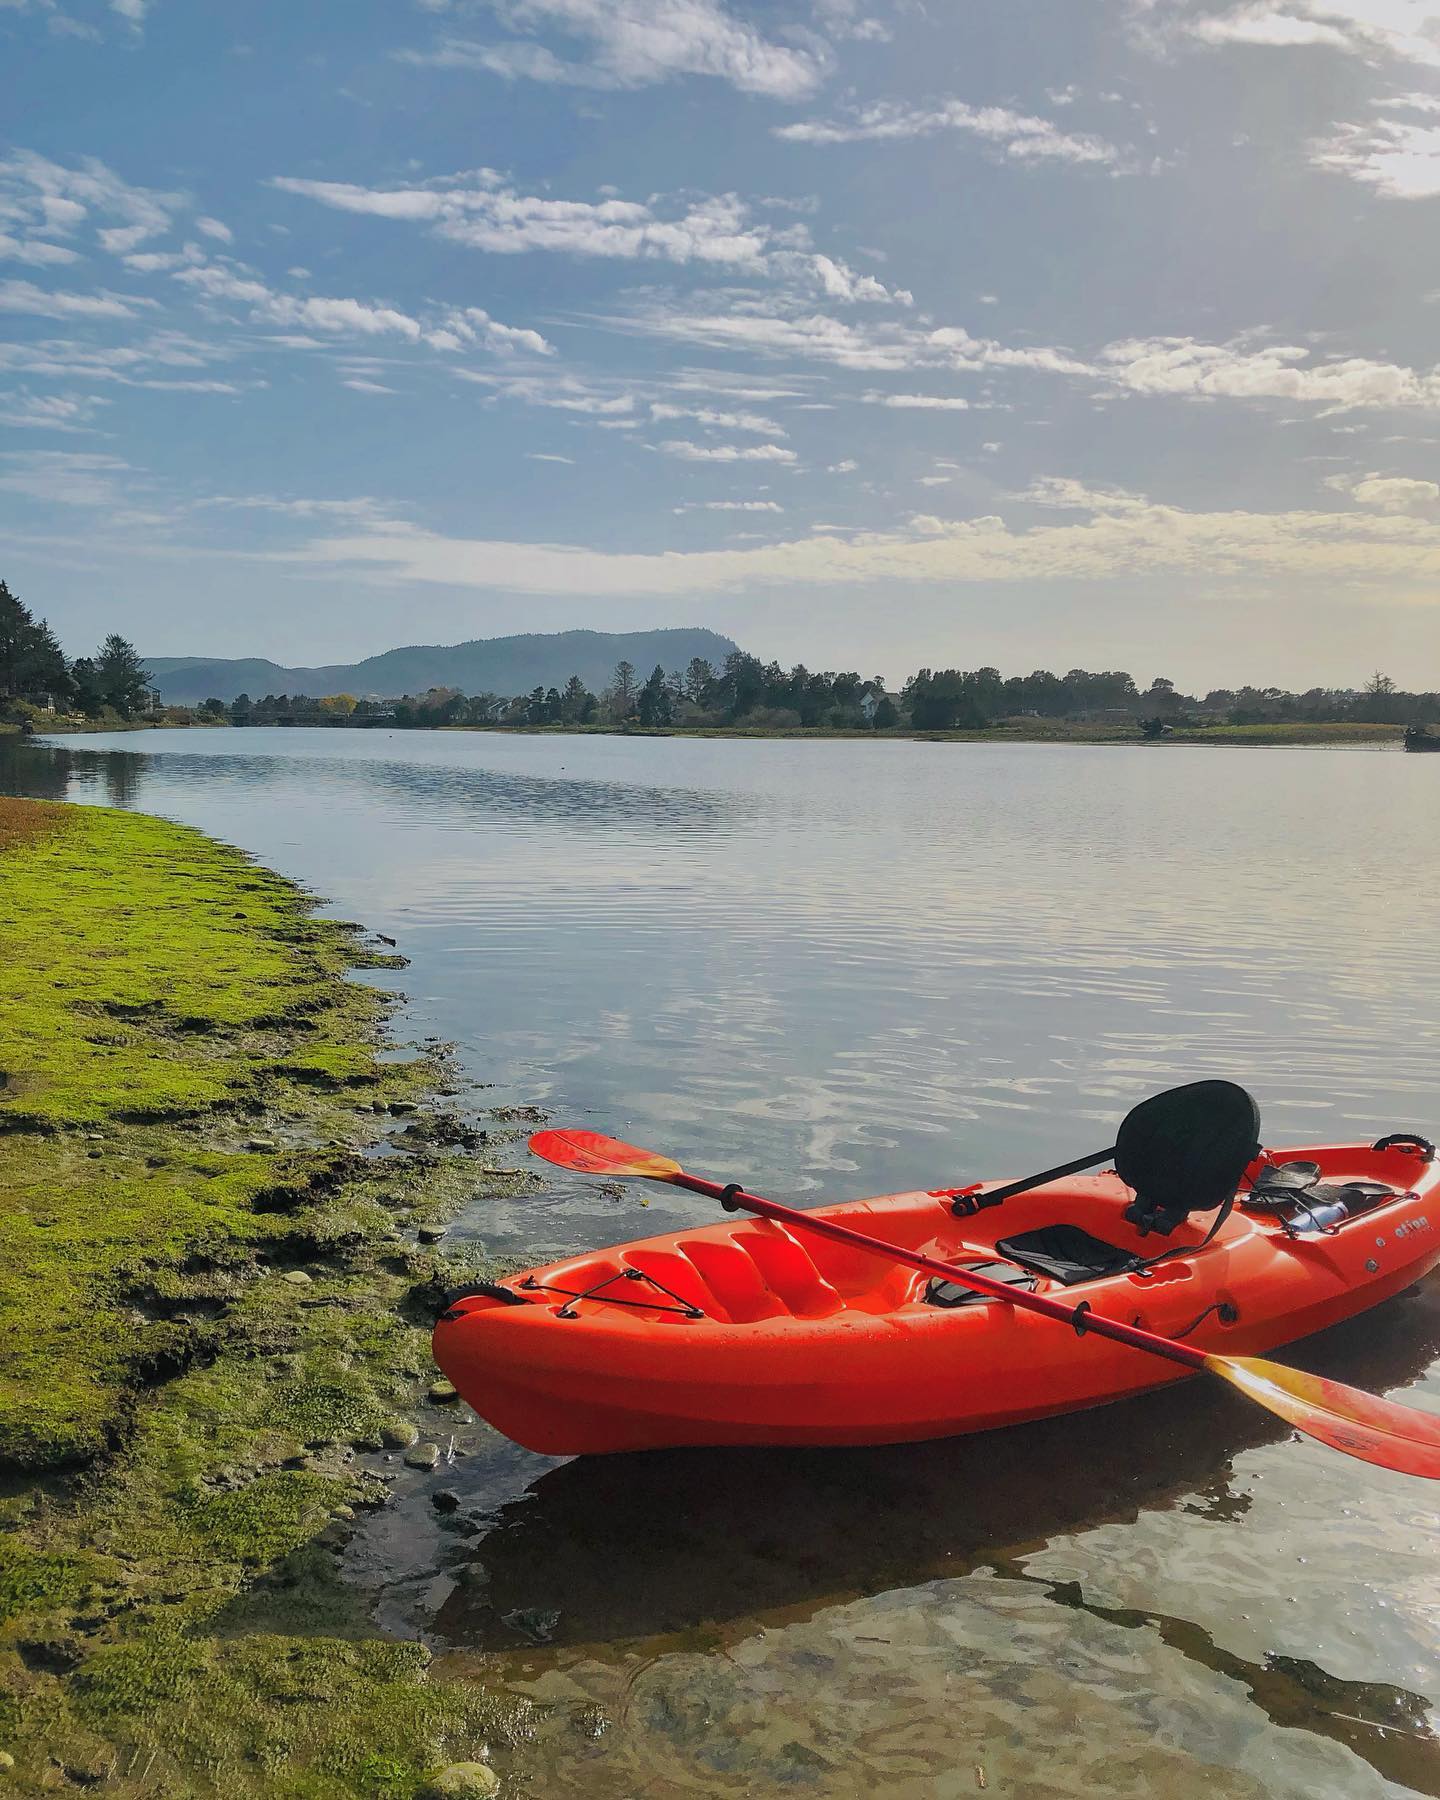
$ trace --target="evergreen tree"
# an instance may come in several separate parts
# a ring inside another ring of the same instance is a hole
[[[0,699],[37,699],[49,697],[66,703],[71,695],[71,681],[61,647],[45,621],[37,621],[6,583],[0,580]]]
[[[97,684],[104,701],[127,719],[145,707],[152,678],[131,643],[112,632],[105,640],[95,661]]]
[[[626,659],[617,664],[612,679],[612,693],[620,718],[628,717],[635,709],[637,685],[635,666]]]
[[[640,723],[644,726],[669,726],[673,719],[672,697],[666,682],[665,672],[658,663],[641,690],[638,699],[638,712]]]
[[[696,657],[691,660],[686,669],[684,677],[685,697],[698,704],[703,703],[707,689],[716,677],[712,665],[705,659]]]
[[[95,662],[92,658],[79,658],[73,664],[70,671],[74,704],[82,714],[91,719],[99,718],[105,703],[100,689],[99,678]]]

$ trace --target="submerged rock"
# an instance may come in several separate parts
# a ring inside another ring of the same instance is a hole
[[[450,1765],[440,1771],[428,1781],[422,1791],[426,1800],[476,1800],[476,1797],[494,1795],[499,1789],[499,1779],[487,1764],[480,1762],[464,1762]]]
[[[434,1470],[440,1460],[440,1452],[438,1446],[432,1442],[422,1442],[415,1445],[406,1452],[404,1459],[405,1464],[412,1468],[424,1471]]]
[[[428,1224],[418,1227],[418,1237],[420,1242],[426,1244],[432,1244],[440,1242],[446,1236],[447,1226],[435,1224]]]

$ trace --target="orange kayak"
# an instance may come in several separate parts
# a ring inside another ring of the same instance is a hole
[[[874,1254],[762,1219],[734,1217],[532,1269],[454,1297],[434,1330],[435,1360],[476,1412],[525,1448],[560,1455],[708,1445],[869,1445],[961,1435],[1106,1403],[1185,1376],[1183,1370],[1087,1331],[1081,1343],[1066,1325],[945,1284]],[[1440,1168],[1421,1139],[1272,1151],[1271,1160],[1318,1164],[1318,1179],[1296,1195],[1242,1185],[1237,1204],[1205,1244],[1206,1227],[1188,1220],[1160,1245],[1122,1217],[1135,1196],[1114,1173],[1070,1176],[986,1210],[956,1217],[951,1190],[899,1194],[816,1210],[882,1240],[1055,1297],[1204,1350],[1252,1356],[1339,1322],[1400,1293],[1440,1262]]]

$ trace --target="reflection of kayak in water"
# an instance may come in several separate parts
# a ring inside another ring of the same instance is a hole
[[[746,1218],[661,1236],[547,1265],[456,1299],[435,1328],[435,1358],[474,1410],[519,1443],[543,1453],[572,1454],[703,1445],[864,1445],[948,1437],[1094,1406],[1176,1379],[1176,1367],[1085,1329],[1083,1344],[1064,1326],[858,1249],[765,1219]],[[851,1226],[887,1243],[1130,1326],[1226,1356],[1250,1356],[1340,1322],[1396,1294],[1440,1262],[1440,1168],[1422,1139],[1277,1152],[1248,1171],[1235,1199],[1208,1228],[1182,1216],[1159,1226],[1164,1251],[1136,1217],[1136,1193],[1114,1173],[1058,1179],[986,1210],[983,1190],[903,1194],[821,1209],[813,1217]]]

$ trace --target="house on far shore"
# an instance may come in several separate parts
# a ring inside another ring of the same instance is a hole
[[[867,689],[861,696],[860,704],[862,715],[867,726],[873,726],[876,712],[881,702],[888,698],[883,690]]]

